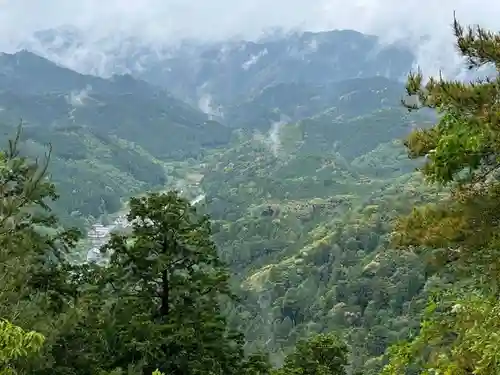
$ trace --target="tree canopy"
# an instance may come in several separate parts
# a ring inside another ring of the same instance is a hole
[[[431,78],[423,85],[423,73],[410,74],[406,88],[409,95],[417,96],[420,106],[435,109],[441,114],[438,122],[433,128],[416,130],[407,138],[406,145],[411,158],[426,156],[427,161],[422,171],[428,181],[451,186],[451,193],[448,198],[434,204],[415,208],[411,215],[400,219],[396,227],[394,242],[399,247],[413,246],[419,249],[428,261],[438,266],[439,272],[454,280],[454,288],[436,294],[429,304],[418,336],[412,341],[393,348],[390,362],[385,373],[400,374],[404,367],[421,368],[425,373],[456,374],[496,374],[500,365],[495,329],[498,318],[500,266],[498,254],[500,209],[498,205],[500,188],[497,173],[500,166],[500,34],[488,31],[478,26],[463,27],[455,18],[453,25],[458,50],[467,62],[469,70],[488,65],[496,70],[496,76],[465,83],[441,78]]]
[[[354,117],[342,123],[333,110],[286,127],[278,149],[270,148],[257,137],[241,138],[233,149],[204,156],[214,171],[203,181],[212,210],[211,217],[178,192],[149,193],[129,200],[126,230],[113,232],[101,251],[106,260],[103,264],[75,264],[70,260],[80,234],[74,229],[65,229],[48,204],[59,197],[47,173],[48,158],[40,162],[20,155],[20,130],[0,158],[0,373],[54,375],[202,375],[344,375],[363,368],[367,375],[382,372],[386,374],[469,374],[488,375],[498,373],[500,353],[496,332],[499,318],[499,215],[500,75],[466,83],[437,77],[425,80],[422,72],[409,75],[406,92],[419,100],[408,109],[431,108],[440,114],[436,125],[412,131],[405,143],[410,159],[426,158],[420,170],[431,186],[425,189],[414,174],[401,174],[414,164],[398,164],[402,149],[396,142],[384,143],[382,133],[367,137],[372,126],[400,121],[401,112],[382,110],[368,118]],[[478,27],[464,28],[455,20],[453,25],[458,49],[471,69],[489,64],[500,74],[500,36]],[[351,141],[332,151],[332,142],[340,132]],[[390,239],[391,219],[411,211],[397,220]],[[390,137],[399,132],[393,125]]]
[[[125,233],[113,233],[109,242],[101,250],[110,257],[105,267],[94,264],[71,265],[66,254],[73,248],[78,232],[60,229],[45,200],[57,198],[54,187],[46,177],[46,163],[40,165],[18,155],[17,148],[20,132],[7,151],[1,154],[0,187],[2,191],[0,237],[2,244],[2,282],[0,291],[2,319],[0,323],[0,371],[2,375],[37,373],[42,374],[108,375],[129,374],[225,374],[267,375],[273,371],[267,354],[259,352],[245,353],[243,334],[228,326],[224,307],[238,302],[229,285],[229,273],[219,256],[211,235],[210,220],[176,192],[154,193],[130,199],[128,220],[132,229]],[[335,337],[319,336],[306,343],[302,343],[286,361],[285,368],[294,373],[303,373],[311,363],[316,363],[321,374],[331,370],[341,374],[346,363],[346,347]],[[335,358],[324,358],[332,353]]]

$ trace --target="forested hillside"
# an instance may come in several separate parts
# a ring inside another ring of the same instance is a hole
[[[393,106],[355,115],[352,111],[333,108],[296,123],[283,124],[271,130],[274,134],[244,131],[232,142],[232,147],[203,158],[203,165],[179,166],[178,175],[198,173],[204,176],[200,185],[206,195],[206,210],[213,220],[214,236],[221,255],[239,280],[245,300],[241,311],[231,318],[240,326],[243,321],[249,349],[261,345],[273,353],[272,360],[279,364],[284,353],[291,349],[299,338],[315,333],[338,331],[351,347],[351,364],[367,373],[378,373],[383,363],[381,357],[389,344],[405,337],[419,325],[418,313],[426,301],[426,291],[434,281],[427,282],[426,272],[420,259],[410,252],[396,253],[387,245],[392,220],[423,201],[437,201],[446,192],[426,185],[414,168],[423,163],[409,160],[401,140],[411,132],[413,121],[425,126],[427,118],[407,115],[395,102]],[[352,107],[362,104],[365,91],[357,92],[354,85]],[[382,104],[388,93],[380,89],[377,100]],[[366,86],[374,81],[366,79]]]
[[[0,157],[0,374],[168,374],[265,375],[410,374],[497,374],[500,368],[495,330],[498,323],[498,166],[500,78],[472,84],[432,79],[424,82],[422,74],[409,74],[404,101],[405,86],[390,78],[378,76],[379,69],[347,65],[321,83],[316,75],[329,55],[317,55],[312,70],[284,83],[278,66],[290,61],[277,41],[266,42],[275,65],[259,72],[263,80],[225,77],[216,65],[206,71],[225,108],[216,122],[162,89],[127,75],[107,79],[82,75],[26,51],[0,57],[0,116],[2,131],[11,137]],[[126,231],[115,231],[101,251],[107,263],[71,263],[82,246],[82,233],[70,227],[125,208],[123,202],[128,197]],[[499,63],[499,36],[474,27],[466,30],[455,21],[454,29],[459,49],[473,67]],[[373,39],[350,31],[315,34],[330,50],[356,41],[374,49]],[[292,47],[314,35],[309,33],[280,42]],[[50,141],[52,160],[35,159]],[[188,198],[194,191],[205,198],[193,204]],[[20,116],[26,121],[12,140]]]
[[[83,73],[88,73],[108,77],[114,74],[129,74],[153,84],[162,86],[180,98],[205,110],[216,112],[220,106],[224,112],[229,107],[242,102],[271,86],[296,83],[317,86],[358,78],[369,78],[380,76],[395,80],[404,79],[414,60],[412,52],[400,45],[389,45],[373,35],[367,35],[351,30],[335,30],[320,32],[302,32],[268,35],[255,41],[235,40],[216,43],[201,43],[191,40],[164,46],[144,46],[138,40],[130,39],[118,45],[111,40],[105,38],[90,46],[85,46],[85,37],[80,30],[73,28],[60,28],[39,31],[22,47]]]
[[[150,189],[164,187],[168,179],[164,166],[165,160],[195,157],[205,149],[227,143],[230,138],[230,131],[226,126],[208,119],[206,115],[176,99],[166,92],[128,76],[116,76],[109,80],[79,74],[26,51],[12,55],[4,54],[0,56],[0,131],[5,136],[12,135],[21,118],[23,122],[23,152],[32,157],[38,157],[46,153],[48,143],[52,145],[52,160],[49,171],[60,192],[66,192],[56,204],[57,213],[64,216],[64,221],[72,225],[84,226],[84,220],[90,216],[98,217],[104,213],[113,213],[122,208],[123,199]]]

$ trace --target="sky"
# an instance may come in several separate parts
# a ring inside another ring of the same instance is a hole
[[[459,61],[454,53],[453,40],[450,24],[455,10],[460,22],[477,24],[500,31],[500,1],[496,0],[191,0],[0,0],[0,51],[11,52],[19,43],[27,38],[36,30],[66,25],[77,26],[85,31],[86,41],[84,48],[92,48],[96,40],[104,36],[113,36],[117,43],[122,36],[134,36],[147,43],[162,44],[176,41],[184,37],[206,40],[219,40],[234,37],[249,39],[257,38],[265,30],[277,27],[317,31],[329,29],[351,29],[380,36],[386,42],[403,41],[414,46],[419,65],[435,71],[446,66],[456,65]],[[429,37],[425,43],[420,42],[423,36]]]

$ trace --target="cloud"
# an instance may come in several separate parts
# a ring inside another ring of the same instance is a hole
[[[275,156],[278,156],[279,152],[281,149],[281,131],[282,127],[286,124],[287,120],[280,120],[282,121],[272,123],[269,132],[269,137],[268,139],[270,144],[271,150]]]
[[[91,86],[87,86],[86,88],[79,91],[73,91],[69,93],[66,97],[66,101],[71,105],[74,107],[80,107],[85,106],[86,102],[89,98],[89,94],[92,89]]]
[[[218,107],[214,107],[213,99],[211,95],[206,93],[200,93],[200,97],[198,103],[198,108],[203,112],[208,115],[210,119],[225,117],[222,111],[222,108]]]
[[[253,135],[254,140],[268,147],[272,154],[276,157],[283,156],[282,141],[282,131],[284,126],[292,120],[287,115],[280,115],[280,120],[272,123],[267,134],[263,134],[259,131],[255,131]]]
[[[476,23],[500,31],[500,2],[491,0],[317,0],[249,0],[245,1],[223,0],[82,0],[78,1],[56,0],[0,0],[0,30],[2,37],[0,50],[9,52],[36,30],[70,24],[84,30],[85,42],[80,48],[90,50],[97,48],[95,42],[104,37],[110,37],[109,43],[121,44],[123,37],[134,36],[145,43],[155,45],[176,42],[183,38],[192,38],[204,40],[219,40],[232,37],[241,37],[247,39],[257,38],[263,31],[274,28],[318,30],[333,29],[352,29],[381,36],[387,42],[403,41],[415,47],[419,64],[425,69],[435,72],[445,67],[456,66],[459,61],[454,53],[453,40],[450,25],[454,9],[463,23]],[[102,51],[92,51],[97,58]]]

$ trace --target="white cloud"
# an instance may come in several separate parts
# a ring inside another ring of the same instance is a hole
[[[477,23],[496,30],[500,30],[500,2],[493,0],[324,0],[249,0],[245,1],[225,0],[90,0],[71,1],[63,0],[0,0],[0,50],[8,51],[30,35],[34,30],[64,25],[74,25],[85,30],[86,44],[80,48],[93,49],[95,41],[104,36],[113,36],[111,43],[119,43],[123,36],[134,36],[148,43],[161,44],[185,38],[216,40],[237,36],[252,38],[259,36],[262,30],[275,27],[308,29],[314,31],[328,29],[353,29],[363,32],[376,34],[391,42],[400,40],[420,46],[417,52],[420,64],[425,69],[437,70],[458,63],[453,54],[453,39],[450,26],[454,9],[463,23]],[[422,36],[431,36],[424,44],[421,40]]]
[[[261,51],[256,55],[252,55],[247,61],[242,64],[242,68],[245,70],[246,70],[250,69],[252,65],[254,65],[258,62],[260,58],[268,54],[268,50],[266,49],[265,49]]]
[[[223,117],[223,113],[221,108],[219,107],[214,107],[214,105],[213,100],[211,95],[207,93],[201,93],[200,96],[198,103],[198,108],[203,112],[208,115],[210,119],[212,119],[218,117]]]
[[[66,101],[71,105],[74,107],[80,107],[85,106],[86,102],[89,98],[89,94],[92,89],[89,85],[86,88],[79,91],[73,91],[69,93],[66,97]]]

